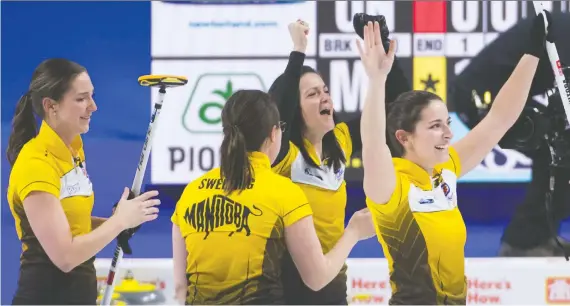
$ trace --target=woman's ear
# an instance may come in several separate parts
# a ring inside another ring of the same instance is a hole
[[[53,115],[57,112],[57,104],[53,99],[46,97],[42,99],[42,106],[44,113],[46,116]]]
[[[408,132],[407,132],[403,130],[397,130],[395,133],[396,138],[401,145],[404,146],[409,140],[409,136]]]
[[[275,143],[277,140],[277,133],[281,132],[279,131],[279,127],[275,126],[272,129],[270,136],[270,139],[272,143]]]

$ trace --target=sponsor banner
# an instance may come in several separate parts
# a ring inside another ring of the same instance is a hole
[[[550,304],[561,304],[570,302],[570,268],[563,259],[531,258],[467,258],[466,263],[466,272],[468,290],[467,304],[539,305]],[[389,278],[388,264],[385,259],[348,259],[348,298],[350,304],[388,304],[391,293]]]
[[[282,60],[155,60],[152,64],[152,72],[158,74],[168,74],[183,75],[188,77],[188,85],[168,90],[160,116],[153,144],[151,159],[151,183],[156,184],[186,184],[215,167],[219,167],[220,159],[219,147],[222,140],[221,111],[228,98],[235,92],[241,89],[255,89],[267,91],[273,82],[285,69],[288,60]],[[315,67],[314,61],[307,60],[306,65]]]
[[[570,304],[570,268],[564,259],[534,258],[468,258],[465,263],[468,290],[467,304],[537,305],[559,305]],[[164,299],[163,304],[174,304],[173,264],[171,259],[124,259],[121,263],[116,282],[115,299],[137,299],[128,304],[144,304],[145,299]],[[347,260],[348,270],[348,302],[352,305],[372,304],[377,305],[388,304],[391,292],[387,259],[379,258],[377,259],[351,259]],[[97,259],[95,263],[101,291],[104,287],[106,277],[111,263],[111,259]],[[121,294],[122,288],[130,288],[135,294]]]
[[[548,277],[546,283],[546,290],[545,299],[548,304],[570,304],[570,275],[567,275],[563,277],[558,276],[554,277]]]
[[[257,1],[218,1],[213,4],[195,3],[199,1],[152,1],[151,6],[152,32],[151,57],[231,57],[288,56],[292,46],[288,31],[288,24],[298,19],[302,19],[309,23],[312,33],[308,41],[307,56],[314,56],[316,48],[316,3],[312,1],[269,1],[265,4],[261,4]]]

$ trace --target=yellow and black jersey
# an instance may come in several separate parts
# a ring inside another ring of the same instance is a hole
[[[313,213],[314,225],[324,254],[329,252],[343,235],[345,226],[345,212],[347,200],[346,184],[344,178],[345,164],[336,173],[332,166],[322,162],[317,156],[311,143],[305,139],[304,144],[310,156],[319,168],[311,167],[305,160],[298,147],[290,142],[288,151],[284,158],[277,164],[272,167],[275,172],[290,179],[301,188],[308,200]],[[285,272],[283,278],[287,288],[287,292],[296,292],[304,296],[303,301],[307,303],[317,303],[323,300],[323,295],[328,297],[335,301],[339,299],[346,299],[346,265],[342,269],[337,277],[317,294],[306,287],[302,281],[291,258],[286,257],[284,262]],[[337,140],[348,161],[352,155],[352,140],[346,123],[336,124],[334,131]]]
[[[326,166],[319,169],[310,166],[303,159],[299,146],[303,145],[317,166],[322,164],[316,155],[313,147],[307,140],[297,146],[290,140],[299,136],[291,134],[298,123],[300,100],[299,84],[302,76],[307,73],[319,73],[310,67],[304,65],[305,54],[297,51],[291,51],[285,71],[271,84],[269,92],[278,104],[281,120],[294,128],[289,128],[283,133],[280,153],[274,166],[275,171],[290,178],[304,190],[314,212],[315,227],[324,252],[328,252],[343,234],[346,204],[346,188],[344,180],[344,167],[335,173]],[[284,260],[285,269],[284,280],[288,294],[288,302],[295,304],[331,304],[346,303],[346,267],[342,269],[337,278],[320,291],[315,292],[306,287],[298,274],[290,257]],[[345,155],[347,161],[351,159],[352,154],[361,150],[362,146],[360,132],[360,115],[348,121],[337,124],[334,133]],[[386,82],[386,99],[388,103],[394,101],[398,95],[411,89],[396,58]]]
[[[226,195],[223,189],[223,182],[219,168],[213,169],[187,186],[177,204],[171,219],[180,229],[185,241],[188,253],[186,273],[188,278],[188,287],[187,304],[283,304],[283,290],[280,278],[281,272],[281,260],[286,251],[284,228],[313,213],[301,189],[286,178],[272,172],[269,159],[264,153],[253,152],[248,155],[253,168],[253,183],[241,193],[236,192]]]
[[[94,202],[94,196],[92,184],[87,174],[82,139],[78,135],[70,145],[75,154],[69,149],[55,132],[46,122],[42,122],[38,135],[23,146],[10,174],[7,196],[10,209],[15,220],[17,234],[22,243],[21,263],[17,294],[14,299],[32,304],[40,303],[63,304],[68,303],[77,304],[94,303],[96,299],[96,276],[92,258],[68,273],[64,273],[53,264],[38,241],[26,217],[23,205],[24,199],[33,191],[47,192],[60,200],[62,208],[66,216],[73,236],[88,234],[91,230],[91,214]]]
[[[343,234],[344,230],[345,209],[347,200],[346,185],[344,178],[345,168],[344,164],[336,173],[331,165],[324,163],[318,158],[312,145],[309,141],[305,140],[304,144],[310,156],[319,168],[311,167],[304,159],[297,146],[290,142],[288,152],[280,162],[273,166],[273,171],[288,178],[302,188],[314,213],[314,223],[324,254],[330,251]],[[339,144],[348,161],[352,155],[352,142],[346,123],[341,123],[336,125],[334,133]]]
[[[450,147],[450,161],[437,166],[431,176],[424,170],[410,161],[400,158],[393,158],[396,174],[397,185],[391,198],[387,203],[377,204],[367,198],[367,205],[372,213],[377,231],[377,235],[389,264],[392,293],[391,304],[466,304],[466,280],[464,270],[464,249],[466,238],[466,228],[461,214],[457,206],[457,184],[458,176],[461,171],[461,163],[455,150]]]

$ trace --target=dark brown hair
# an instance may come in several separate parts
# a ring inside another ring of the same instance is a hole
[[[386,130],[387,134],[387,142],[393,157],[403,157],[405,152],[404,148],[397,138],[395,134],[397,130],[403,130],[410,133],[414,132],[417,124],[421,119],[421,113],[426,106],[433,100],[443,100],[437,95],[427,91],[414,90],[400,94],[395,101],[389,104],[387,116],[387,126]]]
[[[302,115],[302,109],[300,105],[300,92],[296,97],[297,101],[284,101],[284,103],[294,103],[295,105],[299,105],[296,109],[296,112],[288,128],[291,142],[299,148],[304,160],[310,167],[319,168],[319,167],[310,156],[304,143],[303,136],[307,127]],[[342,165],[346,163],[346,158],[336,137],[333,129],[324,135],[322,141],[322,158],[328,160],[328,165],[332,164],[335,173],[340,169]],[[279,92],[278,87],[287,86],[281,78],[280,76],[272,85],[269,91],[270,93]],[[320,76],[321,75],[310,66],[302,66],[301,77],[308,73],[314,73]],[[333,113],[333,120],[336,126],[338,122],[336,113]]]
[[[34,71],[27,93],[23,95],[17,103],[12,122],[12,130],[10,135],[6,154],[10,165],[14,164],[22,148],[26,143],[37,135],[36,115],[43,120],[45,116],[42,101],[45,98],[50,98],[55,101],[60,101],[68,90],[78,74],[87,71],[81,65],[65,59],[54,58],[43,61]]]
[[[266,140],[271,134],[274,127],[279,126],[279,113],[276,105],[267,93],[259,90],[238,90],[227,101],[222,111],[222,121],[224,137],[221,146],[221,165],[220,170],[225,183],[223,183],[224,191],[228,194],[236,190],[242,191],[252,184],[254,179],[253,172],[248,156],[248,152],[258,151]]]

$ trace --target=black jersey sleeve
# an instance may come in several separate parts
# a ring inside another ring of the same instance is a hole
[[[296,112],[298,111],[299,103],[299,86],[305,54],[297,51],[292,51],[290,54],[288,63],[284,72],[275,80],[270,89],[269,92],[278,105],[281,120],[287,124],[285,131],[282,136],[282,141],[280,151],[274,163],[274,165],[278,164],[287,154],[289,150],[289,146],[291,125]]]

